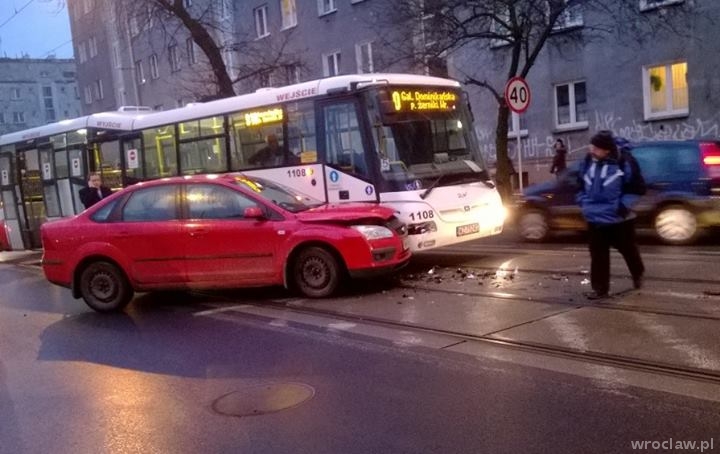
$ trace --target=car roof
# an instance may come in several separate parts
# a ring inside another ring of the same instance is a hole
[[[251,177],[238,172],[230,172],[232,173],[212,174],[201,174],[181,176],[165,177],[163,178],[139,182],[128,187],[128,188],[139,187],[149,187],[166,184],[179,183],[198,183],[212,181],[217,181],[231,183],[235,182],[237,177],[240,177],[252,179],[260,179],[255,177]]]

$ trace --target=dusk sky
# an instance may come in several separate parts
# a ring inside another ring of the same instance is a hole
[[[25,53],[32,58],[45,58],[50,54],[54,54],[58,58],[73,58],[73,51],[68,14],[64,0],[0,0],[0,57],[19,58]]]

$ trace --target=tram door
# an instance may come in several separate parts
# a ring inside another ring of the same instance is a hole
[[[0,236],[6,234],[9,247],[13,250],[21,250],[25,248],[22,235],[21,226],[21,220],[24,216],[23,206],[19,202],[19,188],[16,184],[17,180],[15,170],[15,155],[13,151],[3,151],[0,154],[0,204],[2,207],[2,219],[5,225],[5,232],[0,232]]]
[[[18,178],[20,182],[20,196],[21,204],[24,210],[24,217],[20,219],[21,223],[20,227],[25,249],[33,249],[41,247],[40,235],[40,225],[47,220],[47,214],[45,209],[43,193],[43,185],[41,177],[40,158],[38,149],[29,149],[17,152]]]
[[[123,171],[124,175],[123,186],[127,186],[143,180],[144,179],[144,175],[142,163],[142,159],[140,152],[142,149],[142,139],[138,136],[134,137],[126,137],[122,139],[122,151]]]

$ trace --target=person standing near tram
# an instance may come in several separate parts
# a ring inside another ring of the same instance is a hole
[[[111,195],[112,193],[111,189],[102,185],[102,180],[100,174],[93,172],[88,175],[88,186],[79,190],[79,197],[86,210],[101,200]]]

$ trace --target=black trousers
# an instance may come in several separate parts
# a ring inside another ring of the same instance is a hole
[[[623,257],[625,261],[633,279],[641,278],[645,270],[643,262],[636,244],[634,220],[629,220],[616,224],[589,224],[589,249],[591,257],[591,285],[594,291],[601,294],[609,292],[610,284],[610,246],[614,247]]]

